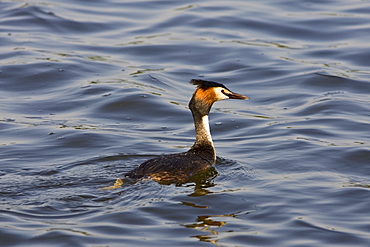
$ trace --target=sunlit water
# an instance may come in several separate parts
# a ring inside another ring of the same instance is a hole
[[[9,246],[238,246],[370,246],[370,229],[369,191],[370,185],[370,48],[370,3],[366,1],[240,1],[6,1],[0,1],[0,210],[0,246]],[[211,127],[218,157],[214,171],[202,175],[197,183],[178,185],[161,185],[152,181],[124,181],[119,188],[106,190],[100,189],[113,185],[118,178],[144,161],[157,155],[185,151],[192,145],[194,138],[193,122],[187,104],[194,89],[188,82],[192,77],[221,82],[234,91],[249,96],[252,100],[216,102],[210,115]]]

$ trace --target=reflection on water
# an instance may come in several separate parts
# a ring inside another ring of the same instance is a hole
[[[241,215],[246,215],[254,211],[248,211],[244,212],[239,212],[234,214],[216,215],[204,215],[198,216],[195,223],[187,224],[183,224],[187,228],[195,229],[205,234],[200,235],[196,235],[192,237],[198,238],[201,241],[205,242],[209,242],[218,246],[223,244],[218,244],[218,240],[221,240],[229,236],[234,236],[240,234],[244,234],[251,230],[245,227],[242,232],[236,232],[233,230],[226,230],[222,229],[223,226],[228,224],[228,222],[233,221],[229,218],[237,218]]]
[[[164,242],[171,246],[339,246],[368,246],[370,242],[368,211],[370,139],[370,93],[368,36],[370,4],[361,0],[331,2],[327,1],[211,1],[184,2],[172,1],[111,1],[91,2],[87,5],[82,1],[7,1],[0,1],[0,143],[0,176],[1,246],[123,246],[160,246]],[[211,129],[218,157],[214,168],[183,184],[162,185],[150,180],[128,181],[122,175],[153,156],[186,151],[194,141],[194,125],[187,105],[194,88],[188,82],[192,77],[218,81],[252,98],[245,105],[238,102],[220,102],[215,104],[210,116]]]

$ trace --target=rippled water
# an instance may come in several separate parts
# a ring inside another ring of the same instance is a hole
[[[341,1],[115,1],[0,1],[0,212],[0,246],[160,246],[164,244],[172,246],[370,246],[370,220],[368,202],[370,183],[370,48],[370,2],[361,0]],[[126,182],[119,188],[107,190],[101,188],[113,185],[115,180],[147,159],[160,154],[186,151],[194,140],[193,124],[187,103],[195,87],[187,82],[194,77],[221,82],[234,91],[249,96],[249,101],[225,101],[216,103],[210,115],[212,132],[218,156],[214,171],[193,183],[181,185],[161,185],[152,181]]]

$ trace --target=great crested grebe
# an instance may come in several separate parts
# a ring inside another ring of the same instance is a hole
[[[160,156],[146,161],[135,169],[125,174],[125,177],[136,179],[143,178],[148,178],[161,183],[183,183],[187,181],[196,174],[201,171],[205,170],[213,165],[216,160],[216,154],[210,131],[208,115],[214,102],[226,99],[237,99],[244,100],[249,98],[240,94],[234,93],[228,89],[222,84],[216,82],[197,79],[193,79],[189,82],[197,87],[189,103],[189,107],[192,113],[194,121],[196,136],[195,144],[187,151],[182,153],[178,153]]]

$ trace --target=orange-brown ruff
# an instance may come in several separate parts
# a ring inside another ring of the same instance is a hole
[[[189,103],[189,107],[192,113],[194,121],[196,136],[195,144],[186,152],[160,156],[146,161],[135,169],[124,175],[127,177],[136,179],[143,178],[149,178],[161,183],[183,183],[189,181],[189,179],[199,172],[205,170],[213,165],[216,159],[216,154],[210,132],[208,120],[208,114],[214,102],[226,99],[249,99],[246,96],[232,92],[222,84],[216,82],[194,79],[189,82],[197,87]]]

